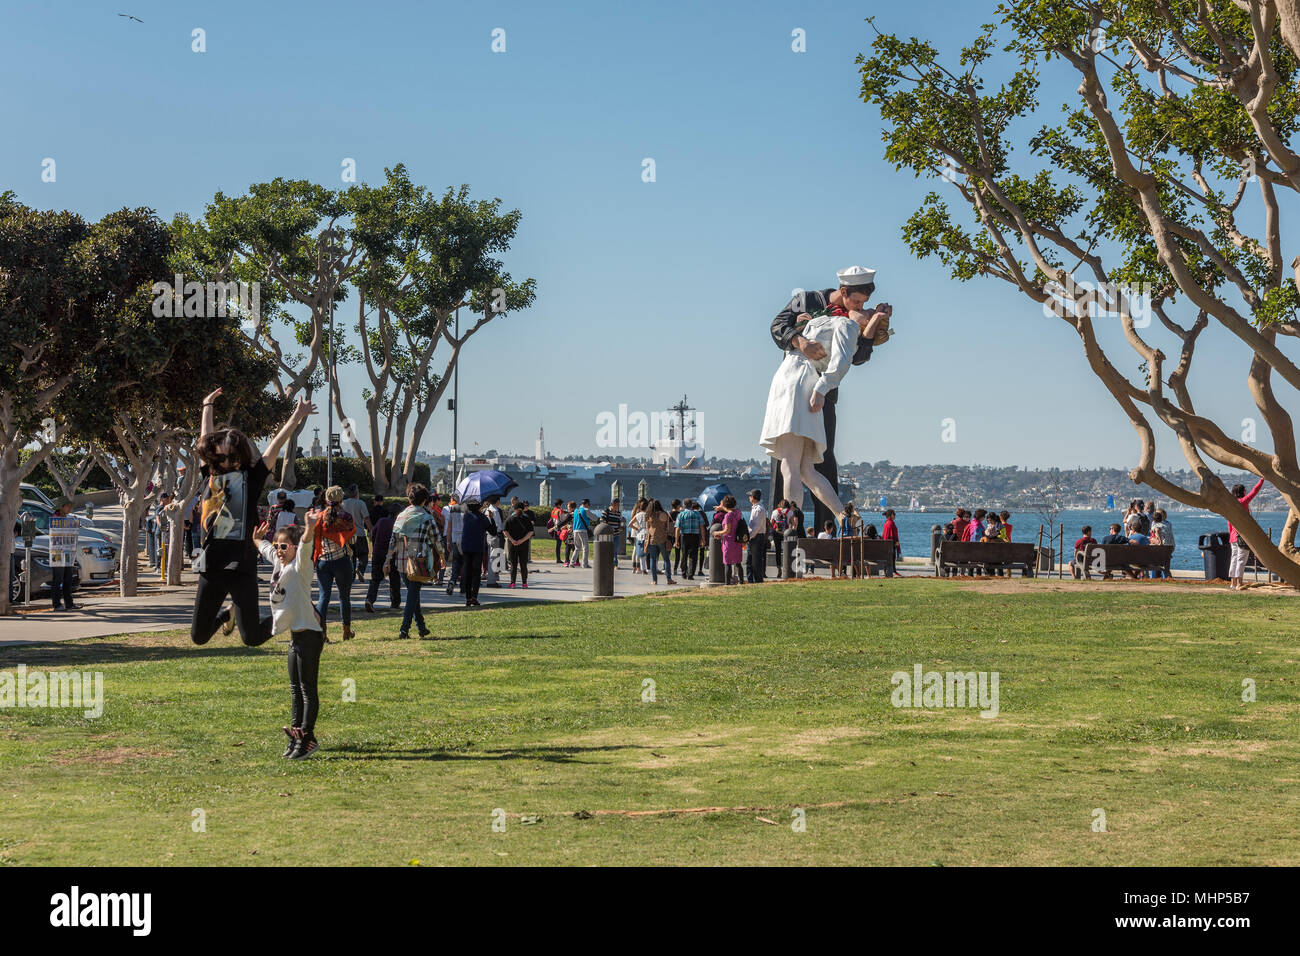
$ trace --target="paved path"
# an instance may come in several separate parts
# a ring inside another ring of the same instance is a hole
[[[83,606],[80,610],[53,612],[44,602],[34,602],[35,609],[0,619],[0,645],[34,642],[59,641],[189,627],[194,597],[196,576],[186,570],[181,587],[161,587],[155,582],[143,585],[139,597],[121,598],[114,587],[78,590],[74,599]],[[483,605],[528,601],[582,601],[592,594],[592,570],[537,563],[530,568],[530,588],[481,588],[480,599]],[[681,581],[670,589],[661,575],[657,588],[647,575],[634,575],[626,567],[615,572],[615,595],[622,596],[698,586],[702,581]],[[425,611],[464,608],[464,598],[456,591],[449,597],[443,588],[427,585],[421,593]],[[366,583],[355,582],[352,591],[353,614],[359,621],[373,618],[363,610]],[[391,615],[387,582],[381,584],[374,617]],[[265,566],[261,576],[264,607],[268,576]],[[338,598],[336,593],[330,621],[338,621]]]

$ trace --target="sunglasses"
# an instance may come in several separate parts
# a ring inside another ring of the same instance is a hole
[[[291,549],[294,545],[287,543],[276,543],[271,546],[278,551],[285,551]]]

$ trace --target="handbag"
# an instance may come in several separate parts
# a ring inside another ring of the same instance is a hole
[[[433,579],[429,571],[427,558],[423,556],[412,556],[408,554],[404,562],[404,574],[407,579],[419,583],[427,583]]]

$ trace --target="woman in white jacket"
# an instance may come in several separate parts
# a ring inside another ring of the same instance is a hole
[[[260,552],[272,565],[270,602],[272,610],[271,618],[262,620],[263,633],[269,629],[271,635],[290,632],[290,643],[288,658],[292,705],[292,725],[283,728],[290,740],[283,757],[298,759],[309,757],[320,748],[313,731],[319,707],[318,680],[319,664],[324,642],[324,634],[317,610],[312,600],[313,563],[311,558],[313,541],[322,512],[308,517],[303,533],[295,526],[287,526],[275,532],[270,542],[264,536],[271,532],[269,524],[263,523],[254,533],[254,541]]]
[[[874,338],[878,326],[892,314],[891,306],[883,305],[869,313],[833,308],[818,313],[809,320],[800,333],[806,339],[822,346],[825,351],[823,358],[814,361],[795,349],[788,350],[771,383],[760,442],[770,455],[780,459],[785,496],[795,502],[801,502],[805,486],[839,518],[844,509],[831,483],[814,468],[823,458],[827,445],[823,408],[826,394],[837,387],[850,368],[860,336]]]

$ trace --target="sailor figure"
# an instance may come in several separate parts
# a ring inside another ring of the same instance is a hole
[[[837,461],[834,454],[838,384],[850,366],[868,362],[874,347],[887,342],[892,307],[884,303],[868,310],[866,303],[875,290],[875,270],[853,266],[837,272],[838,287],[798,293],[771,323],[771,338],[787,356],[773,381],[761,442],[773,457],[771,495],[773,505],[784,497],[801,496],[804,484],[813,491],[815,528],[839,517],[843,507],[831,508],[826,498],[838,503]],[[787,490],[778,448],[801,457],[800,470],[807,465],[820,477],[809,476]],[[810,441],[806,448],[795,449],[789,438],[780,442],[781,434],[799,436]],[[806,402],[809,389],[819,395]]]

